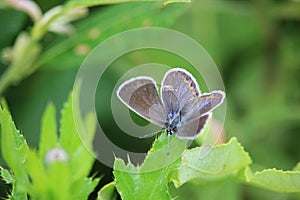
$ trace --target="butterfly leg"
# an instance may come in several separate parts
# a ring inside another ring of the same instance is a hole
[[[167,137],[168,143],[167,156],[170,154],[170,134],[168,134]]]

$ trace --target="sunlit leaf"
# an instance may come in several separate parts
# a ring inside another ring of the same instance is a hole
[[[279,192],[300,192],[300,172],[298,171],[286,171],[274,169],[264,169],[266,170],[255,172],[254,174],[252,173],[248,173],[248,177],[247,178],[250,184],[252,184],[271,190]]]
[[[205,182],[214,181],[238,174],[239,171],[250,164],[251,160],[248,154],[238,142],[236,138],[232,138],[227,144],[222,144],[211,148],[204,146],[189,150],[183,153],[180,166],[172,175],[172,180],[177,187],[178,187],[188,181],[192,180],[201,183]]]
[[[112,182],[102,187],[100,191],[99,190],[97,200],[112,200],[116,199],[115,186],[115,182]]]
[[[42,119],[41,132],[40,138],[39,151],[41,156],[44,157],[47,151],[48,151],[52,148],[56,147],[58,141],[57,140],[58,136],[57,135],[57,129],[56,114],[56,110],[53,104],[48,104],[48,105],[45,111]]]
[[[124,161],[120,159],[116,158],[114,165],[114,172],[116,187],[121,196],[123,200],[128,199],[163,199],[172,199],[168,191],[168,178],[169,170],[174,168],[177,165],[178,159],[183,151],[185,150],[185,142],[175,137],[170,140],[170,152],[168,155],[167,141],[167,137],[163,134],[158,138],[156,139],[144,162],[141,166],[135,166],[130,162],[126,165]]]

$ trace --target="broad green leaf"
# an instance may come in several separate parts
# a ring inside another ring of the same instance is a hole
[[[286,171],[274,169],[265,169],[265,170],[253,173],[248,168],[247,178],[249,183],[258,186],[271,190],[279,192],[300,192],[300,171]]]
[[[56,147],[57,145],[57,129],[56,114],[56,110],[53,104],[51,102],[47,107],[44,113],[42,120],[41,131],[39,147],[39,152],[42,158],[43,157],[44,157],[47,151],[48,151],[52,148]]]
[[[116,187],[118,191],[121,196],[122,200],[126,200],[153,199],[170,200],[171,198],[168,192],[167,182],[167,178],[168,168],[163,168],[163,169],[145,173],[140,173],[139,168],[130,163],[126,165],[123,160],[116,158],[114,165],[115,169],[114,172]]]
[[[186,143],[185,141],[178,138],[173,135],[170,136],[169,141],[165,134],[161,134],[155,141],[153,144],[152,148],[149,150],[148,154],[145,159],[143,164],[140,166],[140,170],[142,173],[145,172],[159,170],[166,167],[173,166],[174,163],[179,159],[182,154],[186,149]]]
[[[137,2],[154,1],[158,1],[163,2],[164,5],[171,3],[180,2],[190,2],[190,0],[112,0],[114,1],[110,0],[71,0],[67,2],[65,6],[65,9],[67,9],[79,7],[93,6],[109,4],[113,4],[129,2]]]
[[[181,163],[177,170],[172,174],[172,180],[177,188],[178,187],[188,181],[193,180],[200,183],[218,180],[231,175],[236,175],[239,171],[247,166],[252,162],[248,154],[238,142],[236,138],[232,138],[227,144],[218,145],[214,147],[210,148],[206,147],[205,145],[194,149],[188,150],[182,155]]]
[[[114,172],[116,187],[121,196],[123,200],[130,199],[172,199],[168,191],[168,180],[169,170],[173,168],[177,165],[178,159],[184,150],[186,145],[184,141],[177,138],[173,136],[170,140],[170,152],[168,156],[168,151],[167,144],[168,140],[166,136],[163,134],[156,139],[143,164],[137,167],[130,163],[130,162],[126,165],[123,160],[116,158],[114,165]]]
[[[99,190],[97,200],[112,200],[116,199],[115,186],[115,182],[111,182],[102,187],[100,191]]]

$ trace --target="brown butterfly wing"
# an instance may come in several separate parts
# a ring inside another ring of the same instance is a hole
[[[154,80],[148,77],[137,77],[123,83],[118,89],[117,94],[121,101],[126,105],[133,111],[144,118],[157,125],[164,127],[167,115],[160,98],[158,94],[157,88]]]
[[[166,72],[165,76],[162,82],[161,95],[162,93],[162,99],[166,109],[167,113],[177,113],[181,112],[182,115],[189,111],[192,106],[199,96],[200,92],[198,85],[194,78],[190,73],[183,69],[178,68],[174,68]]]
[[[187,139],[191,140],[197,137],[201,133],[204,128],[204,127],[211,115],[212,114],[207,114],[198,118],[187,122],[178,127],[177,131],[175,133],[176,136],[182,139]]]

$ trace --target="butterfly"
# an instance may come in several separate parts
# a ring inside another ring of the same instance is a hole
[[[195,78],[187,71],[181,68],[173,68],[166,72],[162,81],[159,96],[156,82],[151,77],[141,76],[136,77],[129,80],[120,85],[117,91],[118,98],[129,108],[137,114],[154,124],[155,124],[165,129],[168,137],[173,134],[182,139],[187,139],[191,140],[197,137],[202,131],[206,123],[211,116],[211,111],[218,107],[224,101],[225,95],[224,91],[217,90],[207,93],[201,94],[200,90]]]

